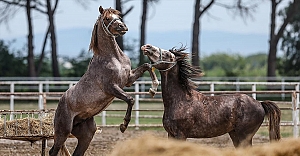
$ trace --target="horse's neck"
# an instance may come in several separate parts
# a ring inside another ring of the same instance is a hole
[[[100,54],[108,56],[106,55],[108,55],[116,53],[119,53],[120,49],[114,38],[110,38],[112,37],[102,35],[102,37],[98,40],[98,44],[99,52]]]
[[[115,39],[115,37],[113,37],[107,34],[104,30],[101,24],[98,30],[99,32],[98,46],[100,55],[112,57],[109,55],[117,55],[115,56],[123,55],[123,53],[119,46],[118,45]]]
[[[185,100],[187,96],[186,96],[187,94],[182,87],[182,86],[179,81],[178,76],[177,67],[173,67],[173,68],[166,72],[160,72],[161,76],[162,98],[163,97],[165,107],[169,106],[171,104],[175,104],[179,100]],[[176,102],[174,102],[175,100]]]

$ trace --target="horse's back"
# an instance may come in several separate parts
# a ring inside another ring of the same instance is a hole
[[[219,101],[220,103],[220,107],[228,107],[231,112],[230,112],[235,120],[241,120],[245,122],[249,122],[255,120],[263,120],[265,115],[265,111],[260,102],[249,96],[245,94],[228,94],[226,95],[222,95],[216,96],[216,101]]]

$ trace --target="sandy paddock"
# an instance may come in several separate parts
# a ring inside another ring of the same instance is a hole
[[[115,150],[114,152],[121,150],[117,149],[113,149],[117,146],[119,148],[123,146],[130,150],[139,149],[149,145],[143,145],[137,146],[132,143],[128,143],[125,141],[130,141],[133,139],[144,139],[150,136],[159,137],[154,139],[154,140],[166,142],[160,139],[167,139],[167,133],[163,130],[158,131],[150,130],[136,130],[132,128],[125,131],[125,133],[121,133],[118,128],[103,128],[101,133],[96,133],[85,155],[88,156],[104,156],[109,155]],[[41,141],[38,141],[32,144],[27,141],[18,141],[12,140],[0,139],[0,151],[1,155],[17,155],[21,156],[26,155],[30,156],[37,155],[35,156],[41,155]],[[214,138],[200,139],[188,139],[188,143],[193,145],[196,144],[196,147],[201,147],[200,143],[214,148],[219,148],[233,150],[234,148],[230,139],[228,135],[224,135],[219,137]],[[269,141],[267,137],[255,136],[254,141],[254,146],[265,144],[269,145]],[[67,141],[67,146],[71,153],[72,153],[78,141],[74,138],[69,138]],[[53,143],[53,140],[48,140],[47,142],[46,155],[48,155],[48,152]],[[156,145],[152,138],[145,142],[151,142],[151,144]],[[147,149],[151,149],[149,146]],[[113,155],[118,155],[117,153]]]

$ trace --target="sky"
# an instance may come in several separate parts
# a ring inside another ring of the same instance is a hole
[[[215,5],[201,19],[201,32],[200,45],[201,57],[210,55],[219,52],[225,52],[233,54],[248,55],[261,52],[267,54],[268,48],[270,17],[270,2],[267,0],[253,0],[261,3],[253,14],[252,18],[242,19],[233,12]],[[165,49],[169,49],[175,46],[185,45],[190,51],[193,18],[194,10],[194,0],[161,0],[157,3],[151,4],[149,8],[147,25],[146,26],[146,43],[154,45]],[[99,14],[98,8],[101,4],[105,8],[111,7],[114,8],[115,4],[114,0],[107,0],[89,1],[87,9],[83,7],[74,0],[60,0],[55,18],[57,36],[58,56],[78,56],[82,50],[87,51],[89,46],[92,28]],[[0,39],[7,41],[16,40],[12,45],[12,49],[21,49],[26,44],[27,26],[26,15],[24,10],[20,9],[14,18],[11,19],[7,25],[0,25]],[[126,40],[139,40],[140,28],[140,21],[142,4],[142,0],[132,0],[123,5],[123,10],[127,10],[131,5],[135,8],[123,19],[129,30],[124,36]],[[46,16],[34,11],[33,15],[34,25],[33,23],[34,32],[35,54],[40,54],[42,43],[48,25]],[[230,3],[234,0],[220,0],[217,2]],[[288,0],[284,0],[283,4],[278,7],[285,6]],[[138,41],[134,48],[139,49]],[[281,20],[277,20],[279,25]],[[207,0],[202,1],[207,3]]]

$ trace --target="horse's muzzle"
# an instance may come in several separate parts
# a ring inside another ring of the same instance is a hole
[[[124,35],[128,30],[127,26],[126,25],[122,23],[123,24],[119,24],[117,30],[120,34],[120,35]]]

